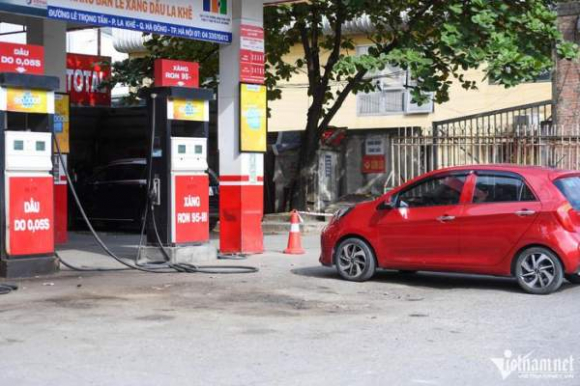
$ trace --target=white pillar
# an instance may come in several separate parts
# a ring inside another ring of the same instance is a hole
[[[240,25],[263,26],[263,0],[232,1],[233,25],[233,40],[231,45],[225,45],[220,48],[220,81],[218,93],[218,138],[220,161],[220,250],[224,253],[259,253],[263,251],[263,236],[261,225],[263,214],[263,155],[255,153],[239,153],[240,127],[239,114],[240,54]]]
[[[40,45],[44,46],[45,58],[45,75],[56,76],[60,79],[60,91],[65,93],[66,85],[66,23],[61,21],[36,18],[27,18],[26,24],[27,28],[27,44]]]

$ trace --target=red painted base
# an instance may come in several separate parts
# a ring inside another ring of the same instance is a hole
[[[220,187],[220,253],[241,253],[254,254],[263,252],[263,233],[261,224],[263,216],[263,185],[222,185]]]
[[[68,224],[68,186],[65,184],[54,185],[54,198],[55,204],[54,208],[55,212],[54,226],[55,232],[55,244],[64,244],[68,242],[68,230],[67,232]]]

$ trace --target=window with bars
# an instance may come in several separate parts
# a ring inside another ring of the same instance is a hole
[[[374,115],[417,114],[422,113],[431,113],[433,110],[433,104],[432,99],[428,102],[420,106],[412,101],[411,91],[404,87],[408,84],[412,86],[413,80],[409,78],[408,72],[397,67],[393,66],[387,66],[384,70],[374,72],[368,75],[377,86],[374,91],[367,93],[361,93],[357,94],[357,113],[359,116]],[[364,55],[368,53],[369,46],[357,46],[357,55]]]

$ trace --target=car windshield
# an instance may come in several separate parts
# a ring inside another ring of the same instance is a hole
[[[555,184],[558,188],[568,200],[575,210],[580,210],[580,176],[574,176],[576,177],[571,177],[559,179],[555,181]]]

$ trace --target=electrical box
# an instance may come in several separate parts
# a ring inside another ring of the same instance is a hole
[[[204,172],[208,169],[207,156],[207,138],[202,138],[171,137],[171,145],[172,153],[171,160],[172,164],[171,169],[174,172],[184,171],[197,172]]]
[[[52,160],[52,133],[42,132],[5,131],[5,168],[6,172],[49,172],[53,169]]]

